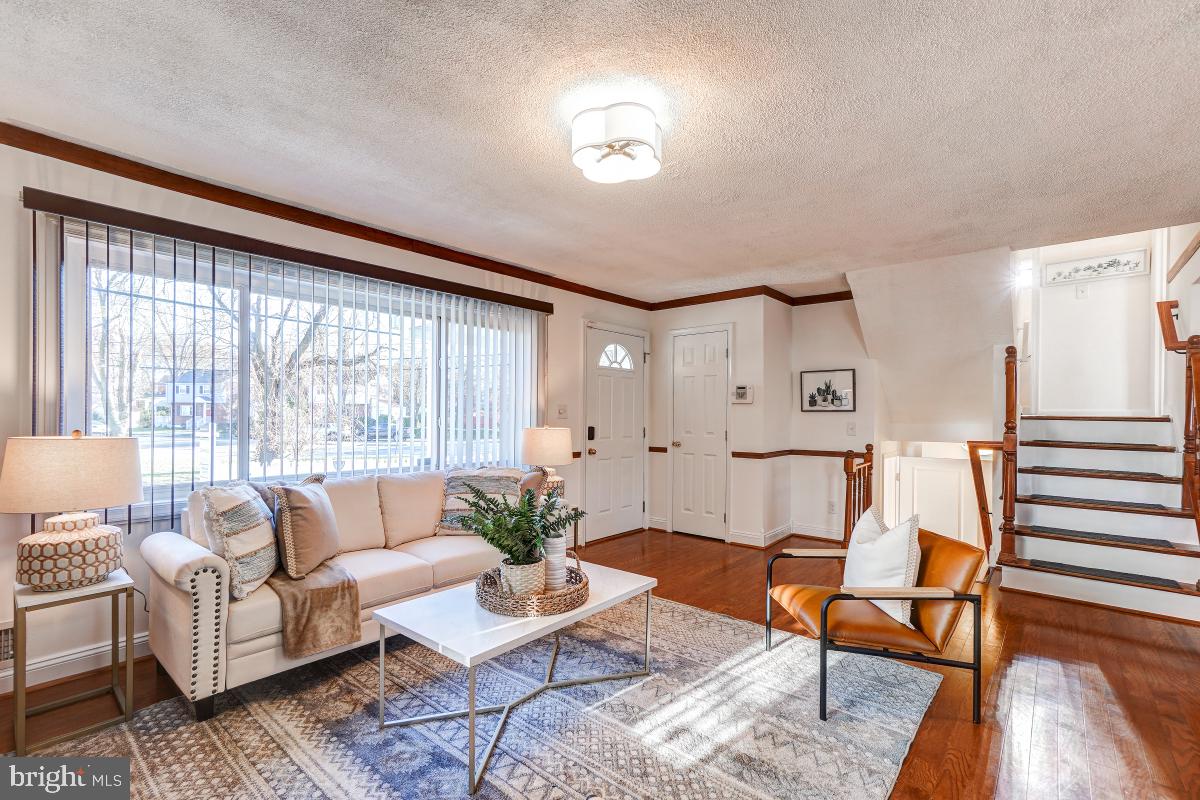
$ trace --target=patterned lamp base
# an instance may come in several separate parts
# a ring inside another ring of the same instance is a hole
[[[81,587],[104,581],[109,573],[122,566],[122,542],[120,528],[97,524],[99,515],[88,513],[76,513],[47,518],[42,531],[22,538],[18,543],[16,582],[30,586],[35,591],[56,591]]]

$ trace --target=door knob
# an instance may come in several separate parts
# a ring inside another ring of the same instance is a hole
[[[672,441],[671,445],[676,448],[681,447],[681,442],[679,441]]]
[[[587,454],[590,455],[596,455],[597,452],[595,448],[588,448],[587,450]]]

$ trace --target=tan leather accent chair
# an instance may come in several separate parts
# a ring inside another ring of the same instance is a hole
[[[826,720],[827,651],[831,650],[969,669],[973,671],[973,721],[980,722],[981,662],[981,595],[970,593],[986,555],[980,548],[922,529],[917,534],[922,558],[914,588],[826,587],[797,584],[773,585],[773,565],[777,559],[804,558],[846,558],[846,549],[785,549],[768,561],[765,633],[767,651],[771,649],[771,600],[779,603],[799,624],[806,635],[820,640],[820,719]],[[973,608],[974,659],[968,662],[947,659],[942,655],[968,602]],[[912,629],[904,625],[871,603],[871,599],[913,599]]]

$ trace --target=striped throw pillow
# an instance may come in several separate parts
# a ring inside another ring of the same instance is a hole
[[[210,549],[228,562],[230,574],[230,592],[233,599],[243,599],[265,582],[278,566],[278,555],[272,514],[257,491],[247,484],[225,486],[211,486],[203,489],[205,531]]]
[[[442,516],[436,531],[436,535],[472,535],[471,531],[464,529],[462,522],[471,512],[465,500],[471,496],[468,486],[473,486],[494,497],[508,496],[510,502],[514,501],[527,489],[533,489],[540,497],[545,481],[545,471],[538,469],[528,472],[518,468],[494,467],[488,468],[452,470],[446,473]]]

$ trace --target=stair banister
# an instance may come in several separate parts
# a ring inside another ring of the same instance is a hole
[[[1005,348],[1004,370],[1005,374],[1005,413],[1004,428],[1001,446],[1002,458],[1002,513],[1001,536],[1001,555],[1016,556],[1015,534],[1015,505],[1017,490],[1017,348],[1011,345]]]

